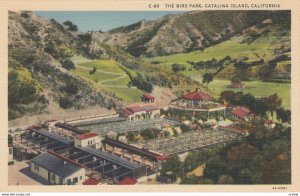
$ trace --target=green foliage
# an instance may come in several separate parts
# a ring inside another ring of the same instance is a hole
[[[182,165],[180,161],[178,156],[176,155],[171,155],[162,165],[162,167],[160,171],[162,175],[168,174],[171,175],[173,181],[174,181],[179,177],[181,176],[182,172]],[[172,174],[169,174],[170,173]]]
[[[145,91],[151,93],[153,89],[153,85],[149,82],[145,81],[145,80],[141,75],[137,75],[139,76],[134,77],[131,82],[131,84],[135,86],[140,89]]]
[[[79,89],[78,90],[78,85],[74,83],[67,83],[65,87],[62,87],[62,89],[60,89],[68,94],[72,94],[71,95],[77,94],[77,93]]]
[[[93,67],[92,70],[89,71],[89,75],[90,73],[91,75],[95,73],[97,69],[96,67]]]
[[[181,123],[180,128],[184,134],[184,132],[187,132],[191,131],[191,129],[188,125],[182,124]]]
[[[10,135],[8,135],[8,145],[12,145],[13,143],[13,137]]]
[[[277,93],[276,93],[272,95],[271,95],[265,99],[267,108],[269,112],[270,110],[272,117],[273,119],[273,115],[276,110],[280,108],[282,103],[282,99],[278,97]]]
[[[134,132],[128,132],[127,137],[128,141],[132,142],[136,142],[135,137],[136,139],[136,133]]]
[[[146,130],[142,130],[140,133],[141,136],[146,140],[150,140],[155,138],[155,134],[154,134],[153,130],[149,129],[144,129]]]
[[[203,76],[203,78],[202,83],[206,83],[208,85],[212,80],[213,82],[213,78],[214,78],[213,74],[209,73],[205,73]]]
[[[262,116],[266,115],[267,110],[268,111],[271,111],[271,106],[272,104],[272,108],[274,104],[271,102],[275,100],[271,100],[266,97],[258,98],[254,97],[251,93],[243,94],[243,92],[223,91],[220,95],[220,99],[221,101],[225,101],[232,105],[243,105],[249,107],[251,111],[261,115]],[[277,102],[275,105],[278,104]],[[269,107],[268,105],[269,103]]]
[[[289,136],[291,132],[278,132],[273,130],[266,133],[267,130],[263,127],[252,124],[256,127],[251,128],[251,134],[244,141],[237,143],[233,143],[227,146],[221,151],[220,151],[218,156],[210,159],[207,163],[204,172],[204,178],[210,178],[214,183],[237,184],[289,184],[291,181],[291,162],[290,158],[291,142]],[[260,137],[257,137],[259,133]]]
[[[42,88],[40,84],[37,80],[33,79],[32,75],[27,69],[23,68],[17,68],[8,72],[8,99],[9,115],[9,119],[14,119],[19,117],[26,113],[26,105],[39,104],[35,107],[37,111],[48,104],[48,100],[41,94]]]
[[[281,120],[282,122],[287,123],[291,123],[291,111],[287,109],[279,108],[277,109],[276,110],[277,118]]]
[[[127,46],[126,51],[130,53],[132,55],[137,57],[141,55],[145,52],[147,48],[144,46],[142,45],[144,44],[151,40],[153,37],[158,31],[167,21],[163,20],[160,23],[156,24],[153,28],[145,30],[142,35],[137,37],[137,39],[136,39]]]
[[[81,44],[91,45],[90,44],[92,40],[92,38],[91,34],[87,33],[83,34],[79,34],[78,37],[78,38]]]
[[[172,66],[172,70],[175,72],[183,71],[187,68],[183,65],[179,64],[176,63],[171,65]]]
[[[61,61],[62,67],[63,67],[68,70],[75,69],[75,65],[72,60],[68,59],[67,59],[63,61]]]
[[[69,20],[68,20],[63,23],[63,24],[67,26],[68,28],[68,30],[73,31],[78,31],[78,27]]]
[[[59,106],[62,108],[67,109],[72,107],[73,105],[73,104],[69,99],[68,97],[61,97],[59,100]]]

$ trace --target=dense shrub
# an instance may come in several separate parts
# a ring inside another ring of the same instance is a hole
[[[63,24],[67,26],[68,28],[68,30],[73,31],[78,31],[78,27],[70,21],[68,20],[63,23]]]
[[[67,60],[61,61],[62,67],[63,67],[68,70],[73,69],[75,68],[75,64],[69,59],[65,59]]]
[[[73,103],[66,97],[61,97],[59,100],[59,106],[65,109],[71,108],[73,105]]]

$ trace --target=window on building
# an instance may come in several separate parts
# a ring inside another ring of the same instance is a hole
[[[52,181],[55,181],[55,174],[52,174],[51,177],[52,177]]]
[[[73,178],[73,182],[74,184],[78,183],[78,177],[74,177],[76,178]]]
[[[35,164],[34,165],[34,169],[37,171],[39,171],[39,166]]]
[[[72,184],[71,179],[68,179],[67,181],[67,185],[71,185]]]

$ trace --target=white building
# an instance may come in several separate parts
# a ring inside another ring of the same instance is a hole
[[[145,103],[143,104],[138,104],[130,106],[124,109],[120,112],[120,116],[128,118],[130,120],[137,120],[151,118],[158,118],[160,115],[160,110],[155,104],[151,103]]]
[[[75,136],[74,139],[75,146],[82,147],[93,146],[97,149],[99,149],[101,145],[101,137],[97,134],[93,132],[89,132],[91,133],[87,133]]]
[[[84,167],[83,167],[78,164],[53,153],[46,153],[38,156],[32,159],[30,167],[31,171],[32,172],[40,176],[49,182],[49,184],[60,185],[75,185],[82,184],[85,180],[85,171]]]
[[[13,146],[12,145],[8,145],[8,164],[13,164],[14,163],[13,156]]]

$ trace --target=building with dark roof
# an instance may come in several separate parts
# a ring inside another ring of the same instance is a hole
[[[30,168],[32,172],[40,176],[46,180],[47,180],[49,184],[64,185],[71,185],[82,184],[85,180],[85,168],[79,164],[72,161],[56,154],[55,153],[47,152],[36,157],[31,160],[31,164]]]

